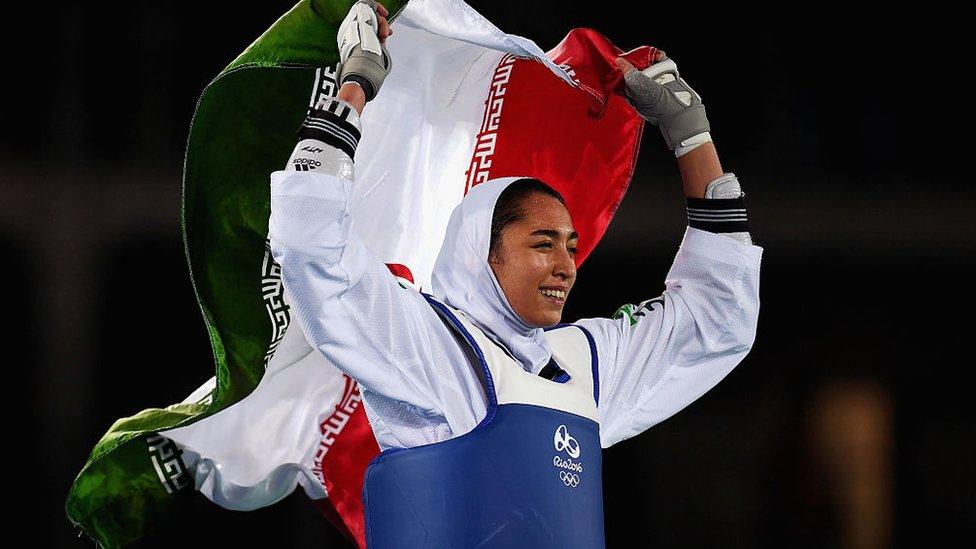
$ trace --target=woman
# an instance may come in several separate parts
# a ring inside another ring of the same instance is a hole
[[[383,453],[369,465],[363,492],[369,547],[598,547],[604,545],[600,451],[671,416],[716,384],[748,353],[756,334],[760,248],[752,244],[746,228],[742,194],[735,176],[721,172],[699,96],[679,77],[674,63],[663,56],[644,73],[621,60],[629,99],[641,115],[659,127],[678,160],[689,205],[689,228],[669,274],[665,293],[617,316],[560,324],[563,307],[576,279],[574,256],[577,233],[560,195],[542,182],[526,177],[499,178],[474,186],[453,212],[434,268],[432,296],[401,287],[383,264],[367,251],[352,229],[347,204],[362,108],[380,89],[392,62],[382,42],[390,34],[385,7],[356,4],[340,29],[341,87],[335,101],[309,113],[287,170],[272,173],[271,244],[294,315],[312,345],[360,384],[366,413]]]

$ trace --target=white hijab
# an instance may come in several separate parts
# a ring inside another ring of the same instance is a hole
[[[524,177],[504,177],[490,180],[474,186],[453,211],[448,224],[446,236],[435,263],[432,274],[432,293],[435,298],[465,313],[467,318],[480,328],[494,341],[509,351],[527,370],[536,375],[550,361],[551,353],[543,329],[530,326],[512,309],[488,262],[492,216],[497,199],[504,189],[513,182]]]

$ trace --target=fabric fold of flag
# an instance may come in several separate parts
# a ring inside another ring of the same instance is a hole
[[[308,344],[300,329],[290,323],[289,304],[268,246],[269,174],[284,167],[306,112],[335,94],[336,30],[351,0],[302,0],[216,77],[202,94],[192,121],[184,168],[182,226],[191,279],[213,346],[215,375],[178,404],[117,420],[95,447],[67,495],[66,514],[81,531],[106,548],[127,544],[177,518],[199,493],[221,508],[244,511],[272,505],[300,486],[326,516],[353,541],[364,547],[361,493],[363,470],[378,450],[362,406],[357,385]],[[637,67],[646,67],[656,52],[647,46],[623,53],[593,29],[574,29],[548,53],[526,38],[505,34],[461,0],[387,1],[395,34],[386,43],[396,63],[379,94],[363,111],[353,196],[354,228],[403,284],[426,291],[451,210],[471,187],[494,177],[521,175],[541,178],[562,192],[581,236],[577,262],[582,263],[602,237],[632,177],[644,123],[619,93],[622,77],[613,60],[622,54]]]

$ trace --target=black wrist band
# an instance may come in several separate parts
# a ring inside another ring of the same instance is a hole
[[[729,199],[708,199],[687,197],[687,212],[689,225],[694,228],[716,233],[748,232],[746,208],[744,197]]]
[[[336,100],[331,100],[320,109],[310,109],[304,122],[297,132],[300,139],[315,139],[340,149],[353,158],[361,136],[360,132],[353,123],[349,121],[351,107]]]
[[[366,102],[371,101],[375,95],[372,83],[366,78],[356,74],[349,74],[344,77],[342,82],[340,85],[350,81],[359,84],[364,92]]]

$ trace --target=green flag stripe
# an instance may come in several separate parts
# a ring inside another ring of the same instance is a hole
[[[270,209],[268,174],[283,167],[295,142],[295,132],[304,116],[316,68],[333,66],[337,62],[336,29],[353,2],[349,0],[303,0],[286,13],[236,58],[204,90],[194,111],[184,164],[181,227],[191,281],[212,344],[216,384],[211,401],[152,408],[116,421],[96,444],[69,491],[64,509],[71,523],[103,547],[118,547],[136,540],[183,512],[192,491],[192,476],[173,447],[167,447],[155,432],[192,423],[230,406],[252,392],[263,375],[269,352],[283,333],[265,299],[270,278],[266,242]],[[395,19],[406,3],[398,0],[384,3]],[[200,363],[193,361],[184,367],[198,368]]]

